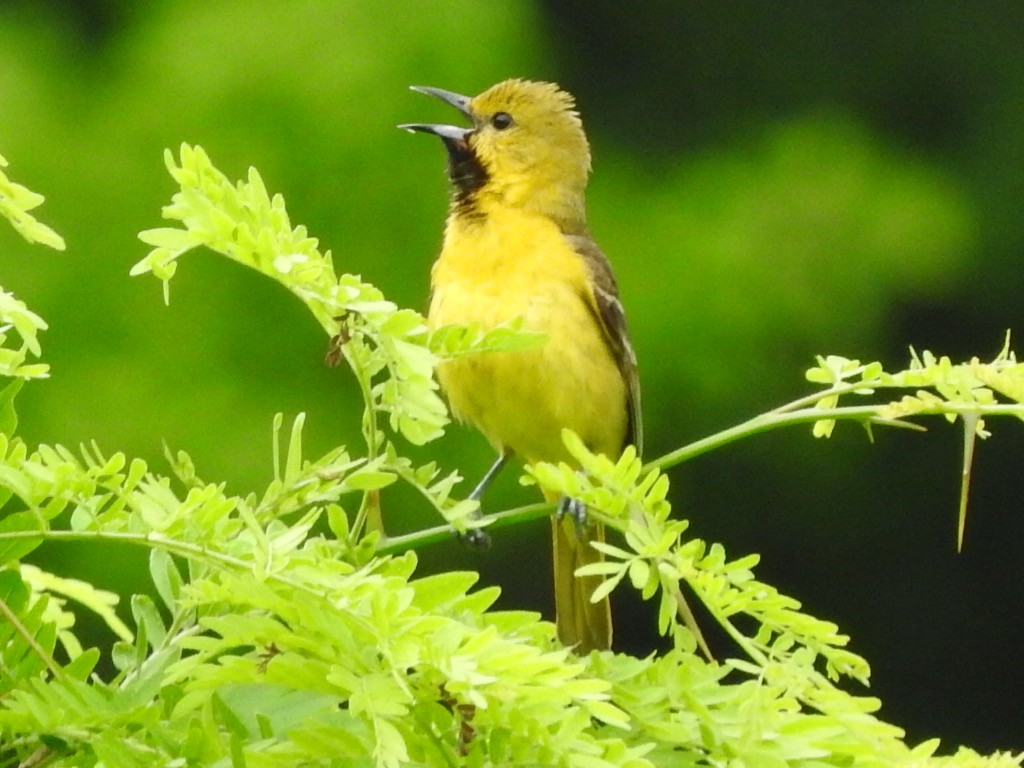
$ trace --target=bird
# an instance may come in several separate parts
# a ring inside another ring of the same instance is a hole
[[[627,445],[642,448],[639,374],[617,285],[609,262],[589,232],[584,197],[591,169],[591,152],[573,96],[553,83],[514,78],[505,80],[472,97],[433,87],[412,86],[412,90],[437,98],[458,110],[471,125],[408,123],[398,127],[439,137],[447,151],[451,198],[441,251],[431,270],[431,294],[427,319],[428,328],[472,323],[485,330],[519,319],[524,329],[544,335],[542,344],[527,349],[460,356],[441,361],[436,374],[455,418],[476,427],[497,452],[497,459],[470,496],[476,500],[512,456],[527,462],[574,462],[562,440],[562,429],[574,430],[589,450],[617,460]],[[582,653],[612,647],[611,605],[606,597],[595,603],[590,600],[600,576],[575,576],[576,569],[603,557],[590,543],[604,540],[603,524],[587,519],[585,507],[573,499],[562,499],[552,519],[556,625],[558,640]]]

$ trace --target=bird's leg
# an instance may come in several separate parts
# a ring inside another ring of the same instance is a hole
[[[480,501],[484,492],[506,464],[510,455],[510,451],[502,450],[495,461],[468,497],[471,500]],[[488,549],[492,543],[488,534],[483,529],[475,528],[469,530],[460,536],[463,541],[475,549]],[[477,510],[475,518],[482,517],[481,511]]]
[[[487,488],[503,468],[507,462],[510,455],[508,451],[502,450],[495,461],[485,474],[471,493],[469,499],[479,501]]]

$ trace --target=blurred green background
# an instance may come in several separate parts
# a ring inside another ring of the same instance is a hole
[[[50,322],[42,344],[53,378],[30,384],[18,399],[23,435],[31,442],[98,443],[142,457],[163,472],[162,441],[191,453],[203,478],[226,481],[232,493],[261,488],[269,479],[272,414],[306,412],[309,454],[357,441],[358,399],[345,370],[322,365],[328,339],[296,301],[272,283],[207,252],[185,257],[164,307],[159,282],[127,272],[145,252],[135,233],[161,224],[160,209],[174,190],[161,161],[163,148],[198,142],[232,178],[254,165],[344,270],[362,274],[400,304],[423,309],[447,202],[443,149],[436,142],[394,130],[397,122],[452,120],[446,108],[406,89],[420,83],[473,94],[510,75],[555,80],[576,94],[593,145],[595,170],[589,194],[591,228],[616,267],[641,365],[649,456],[655,456],[809,391],[801,376],[816,354],[837,353],[903,367],[910,344],[958,357],[995,355],[1008,327],[1021,332],[1024,240],[1024,4],[992,0],[861,2],[471,2],[149,2],[8,0],[0,6],[0,148],[13,178],[48,196],[40,216],[68,240],[64,255],[29,246],[0,226],[0,281]],[[1002,421],[978,451],[965,551],[954,553],[961,432],[936,420],[928,435],[880,432],[873,445],[850,424],[824,443],[802,430],[765,435],[672,471],[676,509],[701,537],[723,542],[732,556],[761,551],[760,577],[801,599],[811,612],[839,623],[874,667],[872,692],[886,702],[882,714],[917,739],[936,734],[980,748],[1024,747],[1021,548],[1021,425]],[[422,553],[423,570],[471,567],[504,589],[502,605],[551,611],[547,523],[503,533],[487,554],[446,545]],[[140,553],[113,549],[98,563],[95,552],[64,546],[43,551],[49,567],[125,591],[138,588]],[[492,459],[482,438],[460,427],[419,453],[476,479]],[[658,647],[650,607],[623,595],[616,605],[618,647],[638,654]],[[435,524],[427,509],[394,496],[384,498],[395,530]],[[509,472],[486,500],[495,509],[533,500]]]

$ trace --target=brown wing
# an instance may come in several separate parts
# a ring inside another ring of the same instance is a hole
[[[638,452],[642,451],[643,434],[642,427],[639,380],[636,356],[629,337],[624,310],[619,297],[617,285],[608,260],[591,237],[584,235],[565,235],[573,247],[585,260],[590,277],[596,317],[599,321],[622,376],[627,385],[628,424],[626,442],[635,446]]]

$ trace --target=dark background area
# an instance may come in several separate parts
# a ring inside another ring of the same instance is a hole
[[[589,195],[591,228],[616,267],[641,365],[650,458],[808,392],[803,373],[817,354],[841,354],[903,368],[910,345],[959,358],[995,356],[1007,327],[1020,332],[1024,245],[1024,4],[1003,1],[719,3],[667,2],[292,2],[136,3],[8,1],[0,6],[0,147],[11,177],[48,196],[39,216],[67,238],[66,254],[31,248],[0,226],[0,282],[50,322],[42,341],[53,377],[28,385],[19,398],[22,434],[30,443],[96,440],[106,451],[125,450],[165,472],[161,441],[192,454],[202,478],[225,480],[231,493],[258,490],[270,480],[270,418],[307,412],[307,454],[358,441],[359,398],[345,371],[323,366],[327,338],[297,302],[270,282],[208,253],[183,258],[165,308],[159,282],[127,275],[146,250],[135,234],[157,225],[173,190],[160,153],[185,141],[203,145],[223,172],[238,179],[251,164],[335,258],[337,269],[361,274],[401,305],[425,308],[429,266],[439,245],[447,195],[441,148],[393,129],[398,122],[452,119],[443,108],[406,89],[421,83],[473,94],[510,75],[555,80],[575,94],[593,145],[595,171]],[[830,441],[815,441],[805,428],[763,435],[672,470],[673,503],[698,536],[723,543],[730,554],[762,553],[758,575],[852,635],[852,647],[873,663],[872,692],[913,741],[934,735],[983,750],[1024,747],[1024,658],[1021,654],[1022,430],[1018,421],[997,421],[977,454],[964,552],[954,551],[961,440],[960,428],[935,419],[928,434],[876,431],[873,445],[858,427],[842,424]],[[551,611],[547,523],[503,533],[485,555],[446,544],[421,553],[422,571],[469,567],[503,588],[502,606]],[[100,563],[88,549],[59,545],[43,551],[48,567],[126,592],[139,586],[139,553],[114,550]],[[482,438],[457,427],[418,453],[475,480],[492,460]],[[658,647],[652,608],[624,594],[616,602],[617,647],[640,655]],[[395,531],[436,524],[426,508],[393,493],[384,498]],[[510,472],[486,500],[493,510],[533,500]]]

